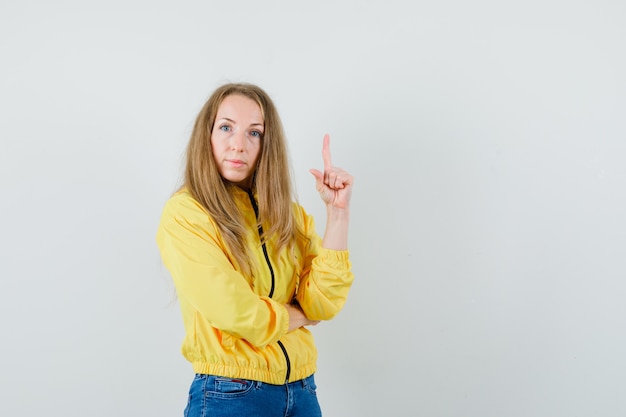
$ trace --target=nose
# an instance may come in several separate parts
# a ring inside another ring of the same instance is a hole
[[[231,140],[231,149],[237,152],[241,152],[245,150],[246,140],[245,132],[240,132],[242,133],[236,133],[232,135]]]

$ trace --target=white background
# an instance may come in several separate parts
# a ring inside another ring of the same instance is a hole
[[[161,264],[154,237],[162,206],[179,182],[183,152],[197,112],[215,87],[230,80],[258,83],[275,99],[287,132],[300,202],[317,218],[319,231],[323,231],[324,212],[307,169],[321,166],[322,134],[331,133],[334,162],[356,175],[350,243],[356,281],[345,309],[336,319],[314,328],[319,350],[318,392],[325,416],[462,416],[483,417],[626,416],[626,3],[622,1],[313,1],[1,1],[0,6],[0,257],[0,416],[180,416],[193,372],[179,352],[183,329],[169,276]]]

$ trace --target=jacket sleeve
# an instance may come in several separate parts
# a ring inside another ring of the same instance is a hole
[[[191,196],[183,193],[174,196],[165,204],[157,234],[157,241],[163,262],[173,279],[178,297],[190,305],[213,327],[247,341],[258,348],[279,340],[281,336],[287,333],[289,320],[286,308],[276,301],[255,294],[245,277],[234,268],[227,255],[215,224],[207,214]]]
[[[304,266],[300,281],[296,298],[307,318],[311,320],[328,320],[336,316],[343,307],[347,299],[348,293],[354,279],[349,258],[349,251],[332,250],[321,247],[321,240],[315,231],[313,218],[303,213],[304,217],[305,231],[310,240],[304,259]]]

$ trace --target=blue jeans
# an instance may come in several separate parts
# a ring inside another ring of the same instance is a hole
[[[273,385],[257,381],[222,377],[202,374],[196,374],[189,391],[188,403],[184,412],[184,417],[229,417],[233,416],[260,417],[321,417],[321,412],[317,398],[315,381],[313,375],[299,381],[281,385]]]

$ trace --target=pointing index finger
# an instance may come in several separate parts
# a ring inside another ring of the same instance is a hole
[[[325,134],[323,141],[323,148],[322,153],[324,164],[324,170],[326,171],[332,168],[331,156],[330,151],[330,138],[329,134]]]

